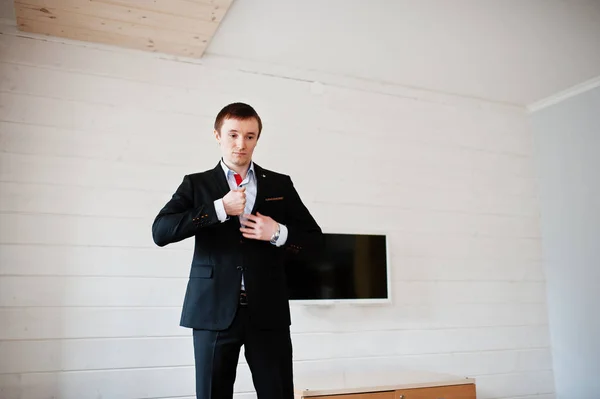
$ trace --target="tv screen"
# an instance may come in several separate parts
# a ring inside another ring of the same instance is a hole
[[[344,234],[324,234],[324,242],[323,249],[310,260],[289,260],[286,266],[287,278],[291,300],[316,300],[329,299],[334,300],[357,299],[388,299],[388,283],[386,241],[386,235]]]

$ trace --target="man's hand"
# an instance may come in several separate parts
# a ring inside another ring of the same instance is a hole
[[[243,215],[242,224],[240,230],[245,238],[267,241],[270,241],[273,235],[279,227],[279,224],[270,217],[261,214],[257,212],[257,215],[247,214]]]
[[[238,216],[243,214],[246,204],[246,200],[245,187],[239,189],[233,189],[223,197],[223,203],[226,214],[232,216]]]

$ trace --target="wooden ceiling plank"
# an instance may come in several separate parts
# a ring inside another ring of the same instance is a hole
[[[213,22],[220,22],[223,18],[228,9],[217,5],[214,6],[182,0],[157,0],[153,1],[143,0],[87,0],[85,1],[103,3],[117,5],[144,10],[148,10],[171,15],[185,16],[190,18],[199,19],[206,19]]]
[[[178,43],[172,43],[162,39],[152,40],[151,43],[147,40],[143,38],[118,34],[113,32],[98,31],[91,29],[83,29],[79,27],[67,26],[61,26],[52,22],[33,20],[17,16],[17,23],[20,30],[27,32],[50,35],[75,40],[121,46],[134,49],[172,54],[187,57],[198,58],[202,56],[206,46],[194,46]]]
[[[203,35],[203,36],[212,37],[218,27],[219,23],[206,20],[199,22],[198,19],[169,15],[162,13],[117,5],[81,0],[16,0],[14,4],[25,6],[34,6],[39,8],[54,9],[62,10],[86,15],[145,26],[153,27],[157,29],[166,29]]]
[[[78,40],[116,45],[150,51],[158,51],[169,54],[182,55],[188,57],[201,57],[209,42],[229,8],[233,0],[14,0],[19,29],[34,33],[38,33]]]
[[[233,1],[234,0],[184,0],[186,1],[194,3],[204,4],[214,6],[224,7],[229,8]]]
[[[159,38],[167,42],[178,43],[189,46],[201,47],[207,45],[210,37],[197,34],[182,32],[177,32],[166,30],[159,30],[155,28],[106,19],[50,8],[45,8],[41,9],[34,7],[18,4],[15,8],[17,16],[30,20],[37,21],[86,30],[86,29],[108,33],[114,32],[122,36],[130,36],[145,39],[148,43],[157,42]]]

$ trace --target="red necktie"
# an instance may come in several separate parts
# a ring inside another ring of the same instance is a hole
[[[242,177],[239,174],[235,173],[234,172],[234,176],[237,186],[239,186],[240,185],[242,181]]]

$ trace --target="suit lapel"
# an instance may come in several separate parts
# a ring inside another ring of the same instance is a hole
[[[254,205],[251,213],[256,214],[257,209],[260,204],[264,199],[264,195],[261,194],[264,193],[264,186],[266,183],[266,176],[263,169],[258,165],[254,162],[254,170],[256,179],[257,189],[256,197]]]
[[[230,191],[228,183],[226,179],[225,174],[221,165],[220,161],[213,170],[213,177],[215,180],[217,189],[219,194],[218,198],[222,198],[224,196]]]

